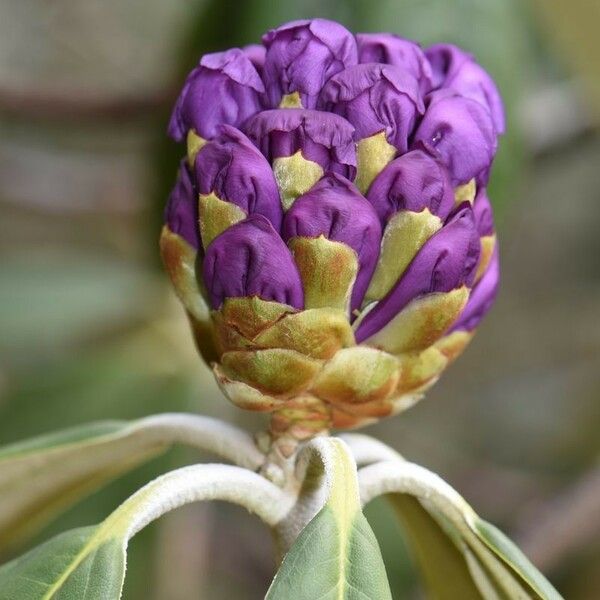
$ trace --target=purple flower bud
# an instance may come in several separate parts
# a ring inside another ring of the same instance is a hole
[[[224,393],[238,406],[273,413],[270,432],[274,447],[287,455],[295,451],[294,444],[327,428],[354,427],[405,408],[432,385],[472,338],[471,332],[492,304],[498,285],[497,241],[486,187],[504,117],[498,90],[487,73],[469,55],[452,46],[436,45],[425,52],[415,43],[392,34],[350,34],[342,25],[321,19],[291,22],[267,33],[260,44],[204,56],[188,78],[171,118],[169,133],[178,141],[186,139],[187,155],[167,205],[160,243],[161,255],[172,282],[189,315],[195,338]]]
[[[503,104],[497,87],[490,75],[476,62],[472,56],[454,45],[446,44],[438,44],[426,49],[426,55],[432,67],[433,75],[433,89],[444,88],[449,88],[464,96],[478,101],[488,108],[491,114],[495,129],[498,134],[504,133],[505,127],[505,118]]]
[[[475,177],[485,177],[493,160],[497,147],[497,138],[489,111],[477,101],[463,97],[450,90],[439,90],[428,97],[426,112],[414,136],[414,143],[421,143],[428,152],[442,161],[449,170],[454,185],[463,184]]]
[[[432,86],[432,71],[429,62],[420,46],[414,42],[389,33],[361,33],[356,35],[359,59],[359,63],[379,63],[393,65],[401,68],[412,75],[419,83],[419,88],[422,94],[429,92]]]
[[[401,152],[406,152],[408,145],[408,138],[414,127],[417,114],[422,114],[424,110],[417,80],[410,74],[397,67],[378,64],[361,64],[347,69],[331,78],[323,88],[319,101],[320,106],[344,117],[356,128],[355,139],[360,140],[384,131],[388,142],[394,146]]]
[[[265,60],[266,54],[266,49],[263,45],[259,44],[250,44],[243,47],[242,50],[248,58],[255,68],[258,73],[262,74],[264,67]]]
[[[267,96],[271,107],[278,107],[284,95],[299,92],[303,108],[314,108],[319,92],[330,77],[349,66],[357,64],[357,51],[354,36],[340,24],[322,19],[312,19],[291,22],[269,32],[262,38],[267,50],[264,68],[264,78]]]
[[[473,205],[476,226],[480,236],[488,236],[493,234],[495,229],[494,225],[492,207],[487,194],[486,187],[480,186],[476,194]]]
[[[207,249],[203,264],[203,278],[213,308],[219,309],[226,298],[257,296],[264,300],[287,304],[298,309],[303,309],[303,291],[299,273],[289,250],[267,219],[259,215],[255,215],[228,228],[211,242]]]
[[[367,198],[378,214],[381,224],[385,225],[390,218],[398,211],[405,210],[420,212],[426,208],[433,214],[445,220],[454,207],[454,192],[448,172],[442,164],[421,150],[414,150],[395,159],[386,166],[373,182],[367,194]]]
[[[177,141],[183,141],[189,129],[193,128],[202,138],[209,139],[217,133],[218,126],[222,124],[238,126],[261,109],[260,96],[264,91],[264,86],[260,77],[248,56],[241,50],[236,48],[221,52],[204,55],[199,64],[189,75],[178,99],[169,124],[169,135]]]
[[[282,211],[278,188],[271,168],[268,162],[244,134],[231,126],[223,125],[219,135],[203,146],[196,156],[194,167],[198,191],[202,194],[214,193],[219,199],[234,203],[247,214],[259,214],[268,219],[278,232],[281,226]]]
[[[170,230],[180,236],[196,249],[201,247],[198,220],[198,196],[193,184],[187,165],[187,161],[185,159],[181,161],[176,183],[169,197],[165,210],[164,219]]]
[[[404,272],[397,284],[366,316],[356,331],[356,340],[360,343],[381,329],[412,300],[423,295],[438,292],[448,292],[464,285],[471,286],[475,276],[480,250],[479,238],[475,226],[472,208],[468,203],[463,203],[449,219],[442,229],[431,237],[423,246]]]
[[[348,121],[336,115],[319,111],[299,109],[275,109],[262,112],[249,119],[245,126],[246,134],[271,163],[275,158],[292,156],[300,150],[304,158],[320,164],[324,171],[333,171],[341,174],[349,179],[353,179],[356,171],[356,155],[353,137],[354,129]]]
[[[494,303],[499,287],[499,257],[497,247],[493,254],[489,265],[483,276],[477,283],[473,289],[466,305],[458,319],[449,332],[460,330],[471,331],[475,329]]]
[[[351,302],[351,311],[359,307],[363,299],[378,258],[382,231],[376,213],[370,205],[351,182],[337,174],[328,173],[305,194],[299,197],[284,217],[282,236],[285,241],[297,236],[310,237],[324,236],[329,240],[346,243],[358,254],[359,269],[356,281],[353,287]]]

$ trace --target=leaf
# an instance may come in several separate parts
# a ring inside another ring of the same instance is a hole
[[[59,535],[24,555],[0,567],[0,600],[120,600],[124,580],[127,545],[133,535],[163,514],[187,503],[204,500],[225,500],[239,504],[257,514],[271,526],[281,517],[277,508],[285,504],[282,491],[261,476],[246,469],[224,465],[194,465],[170,472],[151,482],[128,499],[100,525],[73,530]]]
[[[356,476],[356,467],[343,442],[330,438],[320,443],[328,445],[331,454],[323,462],[329,477],[327,498],[323,507],[302,531],[286,556],[267,593],[266,600],[330,600],[354,599],[391,600],[391,594],[377,541],[360,508]]]
[[[458,598],[462,600],[477,600],[482,597],[473,579],[464,556],[444,531],[422,506],[416,498],[403,494],[395,494],[388,497],[402,523],[419,567],[426,582],[431,597],[441,600],[454,600]]]
[[[59,535],[25,555],[0,568],[0,600],[12,600],[46,598],[87,600],[92,598],[100,600],[112,600],[120,597],[125,569],[125,555],[122,543],[115,539],[99,539],[100,526],[93,526],[73,530]]]
[[[542,598],[558,598],[560,597],[544,576],[534,567],[523,553],[508,537],[492,524],[478,518],[474,524],[477,533],[480,539],[508,566],[512,569]]]
[[[232,461],[254,469],[262,462],[262,456],[248,435],[233,427],[207,417],[167,413],[130,422],[118,421],[90,424],[39,437],[0,449],[0,545],[4,546],[26,535],[59,512],[107,482],[141,464],[176,442],[182,442],[207,450],[211,450]]]
[[[358,473],[363,504],[382,494],[388,494],[406,526],[408,535],[415,547],[415,553],[433,597],[440,598],[528,598],[547,600],[561,599],[560,595],[536,568],[508,538],[493,526],[479,518],[473,510],[457,492],[435,474],[413,463],[398,460],[377,463],[364,468]],[[461,591],[450,591],[450,585],[461,585]],[[467,581],[470,577],[472,583],[470,587]]]

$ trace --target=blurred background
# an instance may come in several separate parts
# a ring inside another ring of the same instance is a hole
[[[403,415],[364,430],[445,477],[483,515],[511,535],[569,600],[600,597],[600,251],[600,3],[595,0],[455,0],[170,0],[3,0],[0,11],[0,444],[90,420],[137,417],[163,411],[192,411],[221,417],[258,431],[265,421],[228,406],[195,351],[184,318],[159,264],[157,243],[163,204],[173,182],[180,150],[165,137],[167,118],[184,76],[203,52],[249,43],[280,22],[313,15],[338,19],[354,31],[392,31],[421,42],[452,41],[472,51],[498,81],[508,109],[508,135],[503,138],[492,181],[502,254],[503,283],[499,300],[464,356],[451,368],[424,401]],[[240,509],[213,503],[182,508],[149,527],[132,541],[124,598],[129,600],[262,599],[273,573],[272,543],[267,530]],[[18,547],[0,549],[1,561],[64,529],[98,522],[139,486],[168,469],[204,458],[177,448],[91,496]],[[397,525],[383,502],[375,502],[366,512],[380,540],[394,593],[399,599],[424,597]]]

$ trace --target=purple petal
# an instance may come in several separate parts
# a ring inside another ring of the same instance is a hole
[[[187,161],[185,159],[181,161],[176,183],[169,197],[165,210],[164,219],[170,230],[180,236],[196,249],[201,247],[198,217],[198,196],[193,184],[187,165]]]
[[[488,170],[493,160],[497,147],[497,137],[489,112],[483,105],[474,100],[460,96],[449,90],[440,90],[429,95],[425,114],[414,136],[414,144],[421,143],[428,152],[442,161],[449,170],[454,185],[466,183],[473,178],[484,175]]]
[[[494,226],[492,206],[487,195],[486,187],[482,186],[478,188],[476,196],[474,200],[473,207],[476,225],[478,232],[480,236],[488,236],[493,234],[495,229]]]
[[[420,96],[418,82],[411,74],[397,67],[378,64],[361,64],[349,68],[331,78],[324,87],[319,99],[319,106],[344,117],[356,128],[355,139],[359,140],[384,131],[388,142],[394,146],[401,152],[406,152],[408,145],[408,138],[414,127],[417,115],[424,112],[423,102]]]
[[[425,54],[431,66],[432,72],[432,85],[434,90],[444,87],[448,77],[456,74],[464,63],[475,60],[473,56],[454,45],[439,43],[431,46],[425,49]]]
[[[428,93],[432,86],[432,71],[429,62],[420,46],[414,42],[390,33],[358,33],[356,38],[360,63],[382,63],[396,66],[401,68],[417,79],[421,93]]]
[[[265,86],[270,106],[278,107],[283,95],[299,92],[303,108],[314,108],[318,94],[325,83],[330,77],[349,66],[357,64],[357,51],[354,36],[340,24],[322,19],[293,21],[270,31],[262,38],[267,50],[264,71]]]
[[[260,75],[263,72],[266,55],[266,49],[263,45],[259,44],[250,44],[243,47],[242,50],[248,58],[255,68]]]
[[[282,212],[279,191],[270,164],[245,135],[235,128],[225,125],[220,128],[220,134],[205,145],[197,154],[194,167],[199,194],[208,194],[212,192],[222,200],[232,202],[248,214],[260,214],[269,220],[278,232],[281,226]]]
[[[426,55],[432,67],[434,88],[450,88],[457,92],[461,95],[478,101],[489,109],[497,134],[505,133],[505,118],[502,100],[496,84],[487,72],[476,62],[472,56],[454,45],[446,44],[438,44],[426,49]]]
[[[371,336],[383,327],[413,299],[426,294],[438,292],[448,292],[463,285],[472,286],[480,251],[479,237],[476,230],[471,206],[464,202],[450,218],[443,228],[427,241],[409,265],[395,286],[366,316],[356,331],[356,341],[360,343]]]
[[[358,256],[359,270],[353,289],[351,301],[351,311],[359,307],[362,301],[378,259],[382,232],[376,213],[370,205],[351,182],[339,175],[332,173],[328,173],[306,193],[298,198],[284,217],[282,238],[286,241],[296,236],[315,237],[322,235],[333,241],[342,242],[354,249]]]
[[[188,130],[193,128],[202,138],[209,139],[215,135],[220,124],[238,126],[261,109],[260,96],[264,91],[264,86],[252,62],[242,50],[236,48],[221,52],[204,55],[199,64],[188,76],[171,117],[169,125],[169,135],[177,141],[183,141]]]
[[[414,150],[395,159],[387,165],[372,183],[366,197],[375,209],[383,227],[397,211],[406,210],[421,212],[425,207],[433,214],[438,216],[444,221],[454,207],[454,192],[448,172],[441,163],[421,150]]]
[[[264,300],[284,303],[299,309],[303,309],[303,291],[299,273],[289,250],[281,238],[266,219],[259,215],[255,215],[230,227],[214,239],[208,246],[203,263],[203,277],[213,308],[219,309],[226,298],[233,297],[248,297],[257,296]]]
[[[320,111],[299,109],[276,109],[261,112],[250,119],[245,126],[246,134],[271,163],[275,158],[291,156],[300,150],[305,158],[321,165],[325,171],[333,171],[341,174],[349,179],[353,179],[356,171],[356,155],[353,137],[354,129],[348,121],[336,115]]]
[[[463,330],[471,331],[476,328],[479,323],[490,309],[494,302],[499,288],[499,257],[497,248],[496,248],[489,265],[484,274],[472,290],[468,301],[463,311],[450,331]]]

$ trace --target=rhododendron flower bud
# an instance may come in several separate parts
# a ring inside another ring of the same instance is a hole
[[[270,300],[291,306],[301,310],[304,304],[302,287],[298,271],[289,250],[279,235],[267,220],[257,215],[232,226],[214,239],[208,247],[203,262],[203,279],[213,308],[220,309],[226,298],[243,298],[257,296],[264,300]]]
[[[357,142],[358,164],[357,185],[362,192],[366,191],[374,178],[398,152],[403,153],[408,150],[408,137],[413,130],[418,115],[423,113],[424,107],[420,94],[418,81],[407,71],[401,68],[389,65],[373,64],[360,64],[345,70],[332,77],[323,88],[320,98],[320,106],[344,117],[355,127],[355,138]]]
[[[505,125],[505,118],[503,104],[497,86],[491,77],[480,65],[476,63],[473,57],[456,46],[448,44],[438,44],[427,48],[426,54],[432,69],[432,87],[436,89],[441,88],[452,89],[461,95],[478,101],[488,108],[497,133],[504,133]]]
[[[271,413],[271,435],[278,440],[302,440],[333,427],[354,427],[403,410],[418,400],[465,347],[494,300],[498,288],[499,260],[492,211],[485,187],[503,124],[502,109],[494,83],[469,55],[453,47],[432,47],[424,54],[416,44],[390,34],[359,34],[356,38],[339,24],[319,19],[291,23],[265,34],[262,44],[205,56],[187,80],[169,127],[176,140],[187,140],[187,154],[168,202],[160,250],[174,286],[189,316],[196,342],[226,396],[239,407]]]
[[[489,110],[477,101],[460,95],[452,90],[439,90],[429,95],[426,112],[414,136],[414,141],[421,144],[433,155],[439,158],[448,168],[454,184],[463,184],[488,172],[497,149],[497,136]]]
[[[272,163],[274,172],[281,189],[283,207],[289,208],[297,196],[309,190],[323,175],[325,171],[333,171],[353,179],[356,171],[356,153],[353,138],[354,129],[348,121],[334,114],[321,111],[297,109],[280,109],[260,112],[246,123],[245,130],[248,136],[268,159]]]
[[[432,67],[420,46],[414,42],[389,33],[362,33],[356,35],[360,63],[377,63],[393,65],[401,68],[410,74],[418,81],[421,94],[427,94],[432,88]]]
[[[381,240],[381,227],[372,205],[361,195],[353,184],[341,176],[334,173],[328,173],[304,195],[298,198],[285,217],[282,233],[283,239],[293,246],[323,243],[314,239],[320,237],[341,244],[345,253],[357,259],[351,261],[351,275],[338,291],[344,309],[350,301],[349,310],[359,309],[378,259]],[[337,256],[333,264],[333,277],[340,275],[340,260]],[[312,269],[314,265],[310,263],[304,266],[306,270],[305,285],[309,275],[313,276]],[[330,278],[329,292],[333,292],[333,282]]]
[[[177,177],[176,183],[169,197],[165,212],[165,221],[171,232],[181,237],[196,250],[200,247],[200,234],[198,226],[198,213],[197,192],[187,165],[185,160],[181,162]]]
[[[200,195],[198,202],[199,206],[201,235],[205,247],[220,233],[227,227],[251,214],[259,214],[268,219],[276,230],[281,228],[282,210],[278,188],[271,166],[265,158],[242,132],[230,126],[222,126],[219,134],[205,144],[196,155],[193,169],[195,176],[196,188]]]
[[[268,100],[273,107],[282,105],[306,108],[314,108],[321,89],[330,77],[350,66],[357,64],[357,47],[353,35],[340,24],[322,19],[293,21],[263,35],[263,42],[267,50],[264,68],[264,79]]]
[[[199,64],[188,76],[174,109],[169,125],[169,134],[177,141],[185,140],[189,132],[203,139],[209,139],[218,132],[218,127],[223,124],[238,126],[261,108],[260,97],[264,91],[264,85],[256,69],[247,54],[239,49],[232,49],[227,51],[204,55]]]

